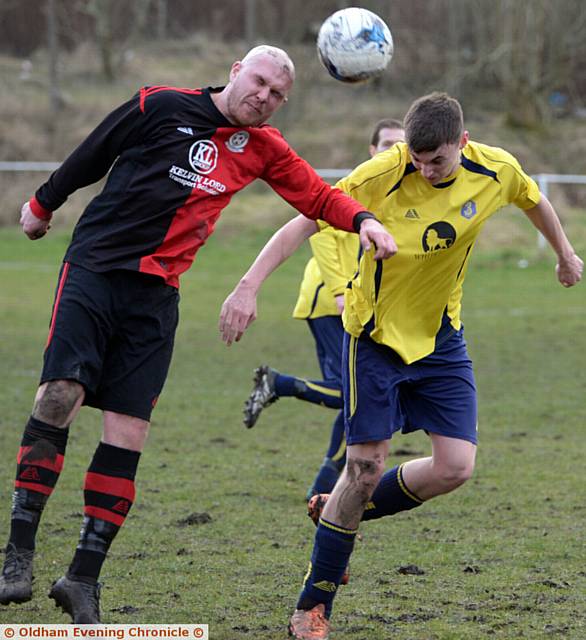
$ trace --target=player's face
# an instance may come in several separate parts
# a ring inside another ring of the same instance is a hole
[[[384,128],[379,131],[378,141],[377,145],[370,145],[369,149],[370,151],[370,155],[373,156],[381,152],[386,150],[398,142],[405,142],[405,137],[404,130],[397,128]]]
[[[267,54],[260,54],[244,63],[237,62],[233,65],[230,74],[230,88],[227,98],[227,117],[232,123],[244,126],[257,126],[265,122],[287,100],[287,96],[292,84],[291,76],[276,59]]]
[[[452,175],[457,169],[460,163],[461,149],[468,143],[468,132],[466,131],[459,142],[450,144],[444,144],[432,151],[416,153],[410,150],[411,159],[415,167],[428,182],[433,185],[437,184]]]

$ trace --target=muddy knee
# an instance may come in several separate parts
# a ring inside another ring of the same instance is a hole
[[[368,501],[384,472],[384,459],[378,460],[374,459],[354,458],[347,459],[347,473],[350,481],[360,495],[364,503]]]
[[[72,421],[80,407],[84,397],[84,388],[78,382],[67,380],[57,380],[44,383],[39,388],[35,400],[33,410],[33,417],[53,426],[60,427],[67,427]]]

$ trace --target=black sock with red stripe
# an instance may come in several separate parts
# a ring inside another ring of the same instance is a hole
[[[65,428],[58,428],[38,420],[31,416],[25,428],[17,458],[17,466],[11,516],[11,527],[9,539],[17,548],[33,550],[35,546],[35,537],[44,507],[55,486],[62,468],[69,430]]]
[[[97,448],[85,478],[84,493],[85,504],[84,511],[84,520],[77,549],[67,574],[73,579],[91,581],[97,580],[110,545],[124,521],[133,503],[135,496],[134,480],[140,457],[140,452],[121,448],[101,442]]]

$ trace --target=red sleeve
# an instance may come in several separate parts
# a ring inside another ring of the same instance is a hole
[[[338,189],[331,186],[318,176],[314,169],[291,149],[276,129],[266,127],[265,133],[269,136],[268,145],[274,153],[261,177],[284,199],[306,217],[313,219],[322,219],[338,229],[354,232],[353,221],[356,214],[365,210],[365,207]]]

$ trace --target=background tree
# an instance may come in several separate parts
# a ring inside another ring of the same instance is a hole
[[[46,12],[47,20],[47,33],[49,68],[48,81],[51,112],[55,115],[64,107],[64,101],[60,86],[59,77],[59,45],[58,20],[55,0],[47,0]]]
[[[389,23],[395,42],[395,55],[390,71],[376,86],[382,95],[399,93],[413,95],[435,89],[447,89],[471,106],[497,107],[505,112],[508,121],[515,126],[539,127],[552,115],[551,100],[555,100],[555,112],[583,107],[586,102],[586,14],[583,0],[447,0],[396,2],[385,0],[362,0],[361,5],[376,12]],[[129,48],[166,39],[175,46],[179,40],[213,43],[236,42],[243,48],[264,41],[288,47],[306,47],[308,56],[315,56],[315,37],[322,20],[336,10],[354,3],[349,0],[295,0],[279,3],[268,0],[216,0],[211,7],[207,0],[60,0],[3,0],[0,4],[0,52],[28,57],[46,47],[45,29],[59,34],[59,47],[65,51],[94,44],[103,77],[112,82],[121,74]],[[49,82],[57,88],[56,66],[49,46]],[[307,56],[294,50],[302,64]],[[57,28],[48,26],[49,18],[57,21]]]

